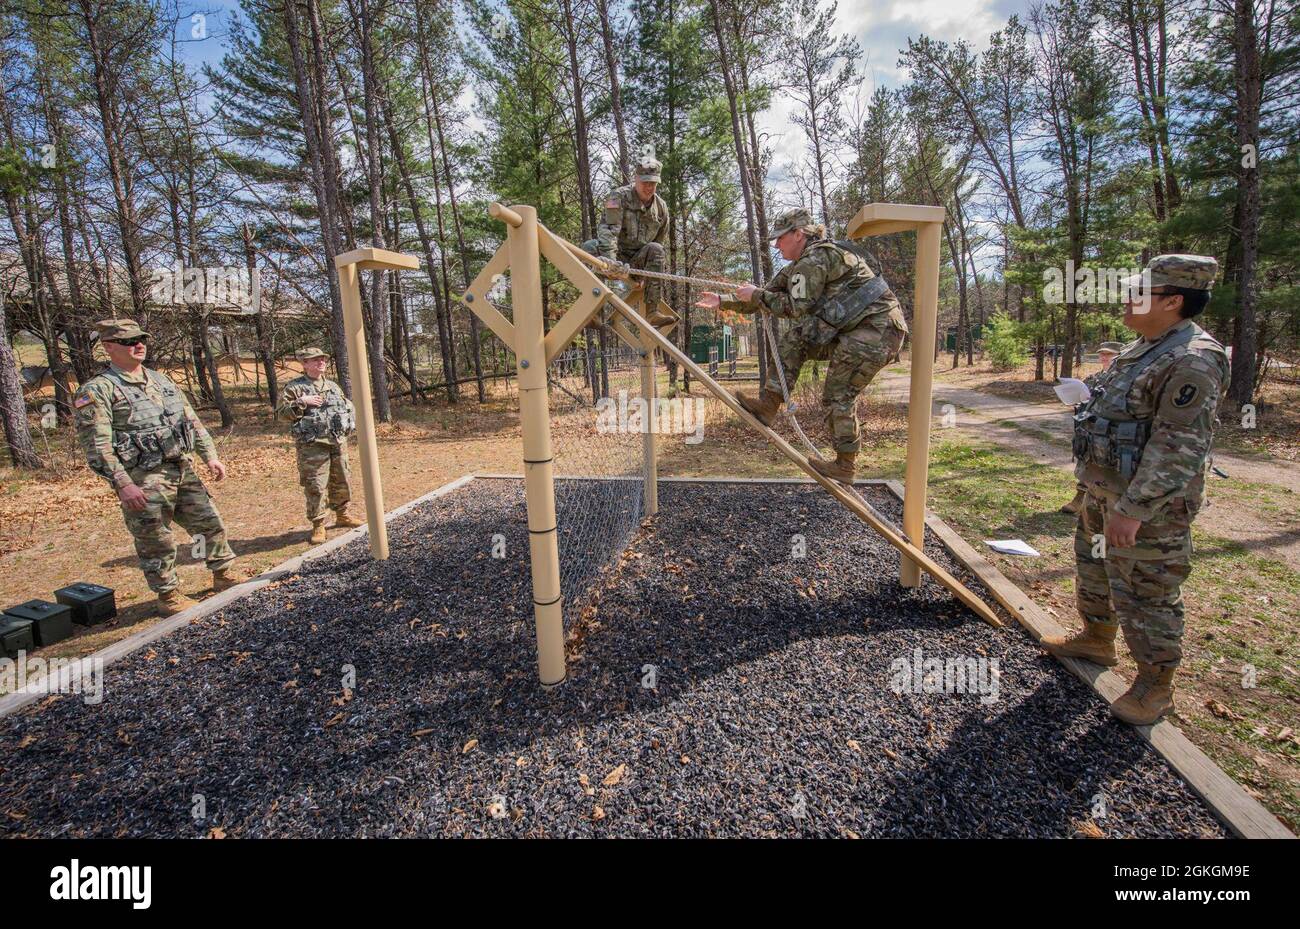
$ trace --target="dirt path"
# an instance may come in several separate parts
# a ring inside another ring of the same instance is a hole
[[[1008,399],[971,388],[949,385],[937,380],[934,389],[934,429],[953,429],[960,433],[989,440],[1035,458],[1039,463],[1072,472],[1069,407]],[[1285,562],[1291,569],[1300,570],[1300,506],[1292,505],[1289,512],[1270,512],[1268,507],[1251,504],[1252,493],[1218,493],[1212,484],[1210,502],[1197,519],[1202,530],[1239,543],[1260,554]],[[1213,463],[1233,480],[1286,494],[1300,494],[1300,467],[1217,452]],[[886,372],[873,386],[886,400],[907,401],[908,375]]]

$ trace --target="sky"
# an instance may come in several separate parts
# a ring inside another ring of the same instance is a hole
[[[898,66],[899,51],[906,47],[908,38],[916,38],[923,34],[940,41],[951,43],[963,38],[979,53],[987,47],[989,36],[1002,28],[1013,14],[1026,15],[1031,0],[841,0],[837,13],[837,29],[855,36],[862,52],[857,71],[866,78],[865,91],[868,96],[877,87],[896,87],[905,82],[908,74]],[[759,122],[775,152],[771,180],[779,196],[794,196],[786,171],[789,165],[806,157],[806,140],[802,130],[790,122],[790,115],[798,104],[787,95],[776,95],[772,106]]]
[[[857,68],[866,78],[866,93],[880,86],[897,87],[907,76],[898,66],[899,50],[905,47],[908,39],[923,34],[948,43],[964,38],[978,52],[986,47],[989,35],[1003,27],[1011,14],[1025,14],[1032,0],[840,0],[837,16],[837,30],[853,34],[862,52]],[[806,141],[801,130],[789,121],[795,102],[787,95],[776,95],[771,108],[760,118],[760,127],[774,151],[771,181],[780,197],[797,198],[786,169],[806,156]],[[193,4],[181,0],[181,34],[188,39],[193,25],[189,13],[200,9],[206,16],[206,36],[202,41],[185,41],[181,53],[190,65],[218,64],[225,49],[225,38],[232,17],[239,7],[239,0],[201,0]]]

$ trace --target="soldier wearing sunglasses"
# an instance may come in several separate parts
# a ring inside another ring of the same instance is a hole
[[[78,436],[90,468],[110,483],[121,502],[125,523],[134,540],[140,566],[151,590],[157,594],[159,612],[167,617],[196,604],[181,592],[175,567],[176,545],[170,526],[174,519],[192,536],[203,536],[206,566],[213,572],[213,591],[225,590],[244,579],[232,566],[236,557],[227,540],[225,526],[204,484],[193,470],[193,457],[201,458],[215,482],[224,479],[227,469],[219,459],[211,437],[182,392],[167,375],[144,366],[149,335],[132,319],[114,319],[97,322],[98,338],[111,363],[104,372],[86,382],[75,396]]]

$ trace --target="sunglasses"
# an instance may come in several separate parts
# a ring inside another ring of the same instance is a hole
[[[142,337],[138,338],[106,340],[125,346],[132,347],[143,344],[147,345],[147,339]]]

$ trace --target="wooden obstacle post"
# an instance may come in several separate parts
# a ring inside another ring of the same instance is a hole
[[[517,361],[526,502],[539,674],[543,687],[562,684],[566,676],[562,595],[561,591],[547,374],[547,358],[542,298],[539,234],[535,207],[521,206],[512,209],[493,203],[490,213],[506,223],[512,293],[514,347]]]
[[[848,235],[854,239],[912,230],[916,231],[915,284],[913,307],[911,367],[908,408],[908,433],[902,527],[910,542],[918,548],[923,547],[928,486],[928,455],[931,420],[934,350],[936,337],[941,227],[946,215],[943,207],[893,204],[867,204],[849,224]],[[921,565],[905,554],[900,563],[900,583],[907,588],[921,585]]]
[[[645,405],[643,420],[643,454],[644,510],[646,516],[653,516],[658,512],[657,449],[657,425],[658,421],[655,349],[654,343],[644,338],[640,338],[640,358],[641,392]]]
[[[361,308],[359,274],[360,270],[418,269],[419,257],[374,248],[362,248],[336,256],[345,326],[346,342],[351,373],[353,400],[356,412],[359,454],[366,499],[366,510],[372,556],[377,560],[387,559],[389,553],[374,419],[365,327]]]

